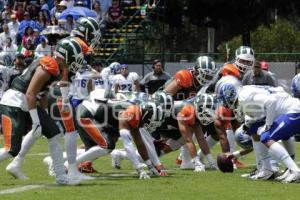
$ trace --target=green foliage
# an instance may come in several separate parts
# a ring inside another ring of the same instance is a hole
[[[251,41],[252,47],[256,54],[256,59],[265,59],[269,61],[291,61],[295,60],[299,58],[300,46],[300,30],[293,24],[288,21],[283,19],[279,19],[278,21],[274,23],[269,26],[263,25],[259,26],[255,31],[251,32]],[[230,50],[231,57],[233,57],[235,49],[242,45],[241,34],[231,39],[230,41],[224,42],[217,47],[218,51],[226,54],[226,42]]]

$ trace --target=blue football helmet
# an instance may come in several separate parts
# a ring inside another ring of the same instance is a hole
[[[300,74],[298,74],[292,79],[291,88],[291,89],[293,97],[300,98]]]

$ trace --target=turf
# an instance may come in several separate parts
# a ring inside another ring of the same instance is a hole
[[[215,171],[208,171],[205,173],[195,173],[189,170],[179,170],[174,161],[179,152],[172,153],[160,159],[169,170],[170,177],[160,178],[153,178],[149,180],[139,180],[129,161],[122,161],[122,170],[112,169],[110,157],[106,156],[97,160],[94,164],[95,168],[101,173],[95,175],[97,180],[85,182],[78,186],[58,186],[54,184],[54,178],[48,176],[47,169],[42,162],[43,156],[37,153],[47,153],[47,143],[45,139],[40,139],[35,145],[28,155],[24,164],[23,170],[30,179],[25,181],[16,180],[6,173],[5,168],[9,161],[0,162],[0,200],[18,199],[27,200],[37,199],[41,200],[66,199],[78,200],[89,199],[103,199],[110,200],[117,199],[144,200],[148,199],[155,200],[161,199],[165,200],[170,199],[202,199],[209,200],[214,199],[221,200],[250,199],[248,200],[265,199],[282,199],[286,200],[293,199],[299,199],[298,193],[300,192],[300,184],[283,184],[272,181],[253,181],[239,177],[241,174],[252,169],[250,168],[241,170],[237,170],[233,173],[227,174]],[[40,185],[40,188],[9,194],[1,194],[1,191],[28,185]],[[254,160],[253,153],[241,160],[248,164],[253,164]],[[297,150],[295,155],[300,155],[300,144],[296,144]],[[214,156],[221,149],[217,146],[213,150]],[[0,144],[3,140],[0,136]]]

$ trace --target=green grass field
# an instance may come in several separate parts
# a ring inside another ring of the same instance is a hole
[[[0,200],[6,200],[15,199],[28,200],[37,199],[41,200],[66,199],[78,200],[89,199],[103,199],[107,200],[118,199],[142,200],[147,199],[156,200],[161,199],[165,200],[170,199],[200,199],[209,200],[213,199],[222,200],[226,199],[230,200],[247,199],[251,200],[262,199],[264,200],[269,199],[275,200],[276,199],[287,200],[292,199],[299,200],[300,184],[283,184],[271,181],[253,181],[239,177],[241,174],[252,169],[236,170],[234,173],[226,174],[216,171],[208,171],[205,173],[195,173],[189,170],[179,170],[176,166],[174,161],[179,152],[171,153],[161,159],[166,167],[169,171],[170,176],[161,178],[153,178],[149,180],[139,180],[129,161],[123,161],[121,170],[112,169],[110,156],[106,156],[97,160],[94,164],[95,168],[101,173],[95,175],[97,180],[85,182],[78,186],[58,186],[54,184],[54,178],[48,176],[47,168],[42,163],[44,156],[39,153],[48,153],[47,144],[46,139],[40,139],[35,145],[28,155],[24,164],[23,170],[30,179],[25,181],[20,180],[16,180],[6,173],[5,168],[9,161],[0,163]],[[8,194],[4,194],[14,188],[20,189],[25,186],[33,188],[22,192],[15,192]],[[254,160],[253,153],[242,160],[253,167]],[[296,155],[300,155],[300,145],[298,142]],[[218,145],[213,151],[214,155],[221,149]],[[0,146],[4,140],[0,137]]]

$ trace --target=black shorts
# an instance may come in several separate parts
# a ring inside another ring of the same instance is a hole
[[[88,109],[87,109],[81,104],[75,109],[78,110],[76,118],[78,131],[81,138],[87,150],[92,147],[98,145],[103,148],[112,150],[115,148],[115,144],[118,138],[118,137],[115,136],[120,134],[118,134],[118,127],[113,127],[107,124],[103,126],[103,123],[98,122]]]
[[[29,112],[23,112],[20,108],[2,105],[0,105],[0,111],[2,115],[1,118],[2,126],[2,130],[4,137],[4,147],[8,150],[11,155],[16,156],[19,152],[21,148],[22,138],[25,135],[31,130],[32,122]],[[50,118],[46,111],[40,107],[37,107],[37,110],[41,125],[42,129],[42,133],[45,137],[49,139],[55,136],[60,133],[60,132],[54,121]]]

